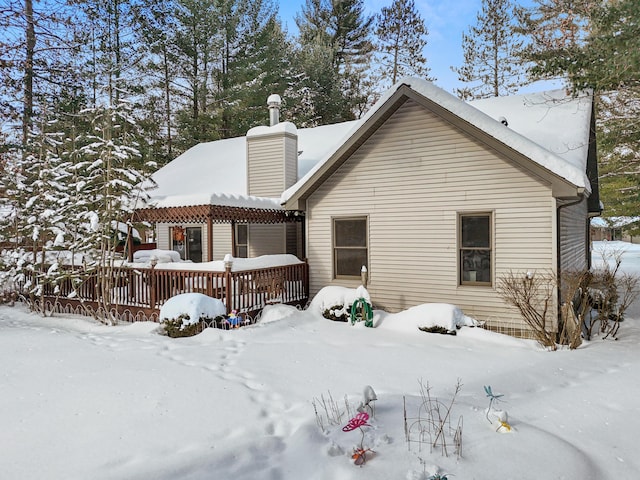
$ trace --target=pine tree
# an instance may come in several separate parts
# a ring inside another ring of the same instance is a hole
[[[122,100],[129,100],[138,90],[139,84],[136,68],[140,60],[133,45],[135,25],[132,6],[133,0],[71,0],[84,15],[78,15],[78,20],[84,29],[84,42],[90,47],[86,53],[85,63],[83,69],[91,80],[90,87],[92,91],[93,105],[97,105],[106,102],[110,104],[117,104]]]
[[[274,12],[273,16],[265,17],[266,21],[255,22],[252,34],[242,35],[241,42],[238,48],[243,53],[235,59],[231,78],[232,85],[228,93],[233,100],[229,106],[230,128],[229,132],[230,136],[238,136],[243,135],[252,127],[265,124],[267,117],[266,100],[270,94],[275,93],[283,94],[291,81],[291,75],[293,48],[282,29],[281,25]]]
[[[299,31],[298,42],[299,46],[295,58],[295,81],[291,88],[304,96],[302,105],[308,105],[302,123],[309,125],[324,124],[353,119],[362,112],[373,97],[373,92],[367,88],[371,84],[367,81],[373,50],[371,36],[374,17],[364,15],[363,0],[307,0],[300,13],[296,15],[296,21]]]
[[[522,68],[518,59],[518,54],[522,48],[522,41],[514,32],[514,17],[512,4],[510,0],[482,0],[482,11],[477,14],[477,24],[470,27],[468,33],[463,33],[462,42],[464,57],[464,62],[463,66],[451,69],[458,74],[459,80],[469,85],[457,90],[457,94],[463,99],[491,97],[511,94],[521,85]]]
[[[569,78],[575,89],[591,88],[599,95],[598,110],[598,136],[601,165],[600,169],[602,196],[607,216],[637,216],[640,209],[640,153],[637,147],[640,143],[640,126],[638,122],[640,115],[640,4],[632,0],[620,0],[594,9],[591,15],[592,29],[584,44],[570,57],[574,60],[566,65]],[[636,222],[630,233],[640,234],[640,222]]]
[[[16,134],[11,138],[11,142],[18,142],[25,146],[34,123],[38,122],[37,106],[42,101],[39,97],[52,90],[78,81],[78,77],[70,66],[68,56],[77,45],[70,29],[69,11],[62,0],[52,0],[43,5],[31,0],[12,1],[8,0],[0,0],[0,91],[0,112],[3,123],[2,127],[6,129],[8,124],[16,130]]]
[[[595,5],[595,0],[534,0],[533,4],[527,7],[519,6],[515,9],[517,21],[516,30],[527,38],[526,44],[520,53],[522,59],[529,67],[527,72],[531,80],[563,78],[566,72],[562,68],[556,69],[552,66],[557,62],[562,63],[566,55],[561,52],[573,51],[583,45],[587,38],[591,27],[590,18]]]
[[[640,208],[640,155],[637,150],[640,134],[638,123],[640,116],[640,6],[636,0],[617,0],[601,3],[590,0],[573,1],[567,0],[540,0],[532,9],[524,12],[524,30],[535,39],[525,52],[527,59],[533,62],[532,74],[542,78],[565,78],[574,92],[591,88],[596,98],[596,112],[598,147],[600,163],[600,192],[607,216],[636,215]],[[636,233],[640,232],[640,226],[636,226]]]
[[[382,8],[377,20],[376,35],[378,39],[377,48],[380,55],[378,60],[382,67],[380,71],[382,80],[389,80],[392,85],[401,77],[407,75],[416,76],[431,81],[435,80],[430,75],[430,70],[426,64],[427,60],[424,55],[424,50],[427,44],[428,31],[422,18],[416,9],[414,0],[394,0],[391,6]]]
[[[116,263],[116,249],[121,240],[118,234],[120,225],[131,225],[131,218],[135,209],[146,196],[145,189],[149,182],[148,173],[156,165],[148,163],[146,172],[137,167],[140,154],[136,144],[137,124],[131,113],[131,104],[122,103],[112,106],[100,106],[85,110],[82,114],[93,126],[92,132],[80,136],[77,143],[76,162],[71,168],[74,181],[71,186],[79,198],[65,214],[66,218],[76,218],[81,229],[75,236],[75,251],[85,253],[96,262],[83,272],[85,279],[95,274],[99,280],[96,286],[100,308],[93,315],[107,325],[117,323],[117,318],[112,312],[112,306],[118,302],[115,279]]]
[[[140,126],[149,144],[147,155],[154,159],[159,165],[163,165],[174,158],[174,128],[176,103],[174,99],[175,90],[172,86],[173,78],[177,77],[176,54],[173,45],[173,33],[175,29],[174,11],[176,7],[174,0],[159,2],[153,0],[142,0],[133,7],[134,22],[140,26],[136,31],[136,46],[143,59],[142,63],[145,74],[143,78],[145,93],[140,100],[142,115]]]
[[[264,0],[240,0],[228,3],[220,16],[221,22],[219,35],[216,44],[218,55],[213,95],[214,107],[217,112],[219,135],[223,138],[244,135],[249,128],[257,125],[264,124],[266,99],[271,93],[283,91],[286,85],[289,66],[290,48],[277,17],[277,11],[272,2]]]

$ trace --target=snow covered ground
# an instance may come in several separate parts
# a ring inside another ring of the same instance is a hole
[[[106,327],[85,318],[44,318],[27,313],[22,307],[0,307],[0,478],[11,480],[98,479],[165,480],[188,479],[259,479],[282,480],[321,479],[426,479],[435,474],[451,474],[450,479],[639,479],[637,436],[640,431],[640,306],[637,301],[621,327],[618,341],[595,339],[574,351],[545,352],[533,341],[520,340],[470,327],[462,327],[456,336],[432,334],[405,328],[408,321],[419,325],[427,307],[375,319],[381,329],[328,321],[313,313],[272,306],[257,325],[230,331],[210,329],[193,338],[171,339],[158,334],[156,324],[146,323]],[[446,405],[450,402],[458,379],[462,385],[451,410],[452,429],[462,422],[462,456],[456,455],[453,437],[447,437],[448,456],[427,442],[405,442],[404,402],[412,439],[418,440],[418,416],[425,426],[429,413],[419,410],[421,384]],[[352,415],[344,414],[338,423],[331,425],[320,404],[330,397],[344,410],[345,400],[354,408],[360,403],[367,384],[377,392],[374,415],[362,430],[342,431]],[[507,413],[512,430],[497,429],[485,416],[489,401],[484,386],[501,396],[493,406]],[[622,269],[640,274],[640,246],[626,245]],[[350,454],[360,445],[371,450],[363,467],[355,466]],[[314,403],[325,428],[318,426]]]

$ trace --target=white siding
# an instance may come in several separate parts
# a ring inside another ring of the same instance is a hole
[[[213,259],[207,258],[207,244],[209,232],[206,224],[190,224],[180,224],[181,227],[202,227],[202,261],[205,262],[213,260],[219,260],[223,259],[225,254],[232,253],[232,247],[231,228],[230,224],[213,224]],[[171,250],[170,228],[176,224],[161,223],[156,224],[157,246],[158,249]]]
[[[169,236],[170,230],[170,225],[165,223],[157,223],[156,228],[157,248],[163,250],[171,250],[171,245]]]
[[[579,203],[560,208],[560,250],[561,268],[563,272],[584,270],[588,268],[588,261],[587,257],[588,249],[588,236],[587,234],[588,210],[586,199]]]
[[[225,224],[213,224],[212,228],[213,234],[213,258],[210,260],[222,260],[227,253],[234,254],[232,247],[231,224],[223,223]]]
[[[209,234],[208,229],[206,224],[195,224],[191,226],[200,227],[201,227],[202,231],[202,236],[201,240],[202,244],[202,262],[207,262],[211,260],[207,258],[207,243]]]
[[[280,196],[283,191],[297,181],[297,137],[290,134],[280,133],[281,134],[254,137],[250,137],[247,141],[247,151],[248,193],[251,195],[276,198]]]
[[[522,319],[504,304],[493,287],[459,286],[457,270],[457,219],[460,212],[492,212],[494,227],[494,278],[510,270],[555,269],[555,203],[549,187],[534,179],[496,153],[412,101],[408,101],[307,200],[307,255],[309,259],[312,295],[324,286],[332,284],[356,287],[359,282],[337,281],[332,278],[331,217],[366,215],[369,220],[369,290],[376,305],[389,311],[396,311],[426,302],[446,302],[458,305],[468,314],[478,319],[524,329]]]
[[[286,253],[286,224],[249,224],[249,256],[254,257],[271,254],[279,254]]]

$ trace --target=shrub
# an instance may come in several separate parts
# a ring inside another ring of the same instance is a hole
[[[195,323],[186,323],[182,320],[189,320],[189,315],[182,315],[174,319],[165,319],[162,323],[165,332],[169,337],[174,338],[186,337],[193,336],[201,332],[205,327],[202,321]]]
[[[174,338],[187,337],[196,335],[202,332],[205,328],[209,327],[224,328],[228,328],[224,317],[219,316],[214,319],[200,318],[198,322],[193,323],[189,322],[190,318],[189,315],[184,314],[174,319],[165,319],[161,322],[165,332],[169,337]]]
[[[419,328],[418,326],[419,330],[429,333],[433,333],[455,335],[457,334],[456,330],[448,330],[447,328],[440,326],[433,326],[429,327],[424,326],[420,327]]]
[[[517,308],[525,321],[530,328],[535,338],[542,346],[553,350],[557,350],[555,334],[550,329],[554,324],[552,307],[557,280],[554,272],[527,272],[526,274],[516,273],[510,271],[498,279],[497,291],[505,302]]]
[[[323,317],[333,321],[337,321],[348,322],[350,317],[350,306],[340,305],[335,305],[323,311]]]

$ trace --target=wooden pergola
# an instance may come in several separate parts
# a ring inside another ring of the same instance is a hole
[[[235,229],[235,224],[242,223],[274,224],[302,222],[304,215],[301,211],[289,211],[281,209],[276,209],[208,204],[201,205],[166,207],[149,207],[136,210],[133,217],[133,222],[166,223],[205,223],[210,233],[214,224],[227,223],[231,224],[232,246],[236,246]],[[210,235],[207,242],[208,259],[213,257],[213,243]],[[132,249],[128,248],[131,256]]]

